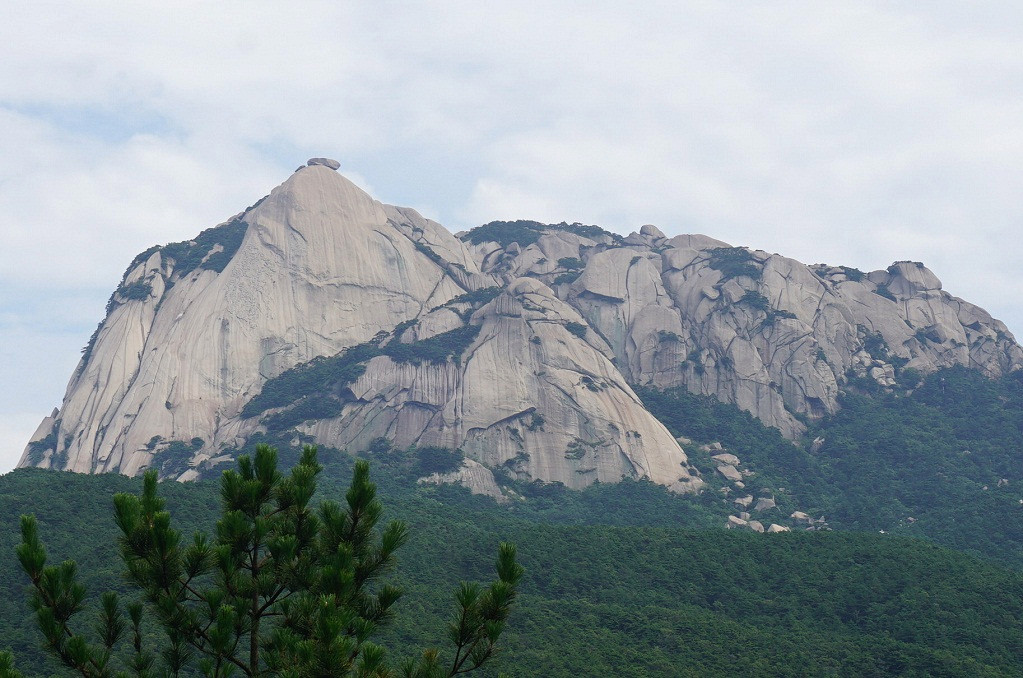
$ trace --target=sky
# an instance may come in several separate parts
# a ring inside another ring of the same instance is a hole
[[[344,174],[384,202],[412,207],[456,231],[498,219],[583,222],[626,233],[653,222],[667,234],[697,233],[814,263],[842,264],[871,271],[905,259],[923,261],[952,293],[982,306],[1023,334],[1023,271],[1019,239],[1023,210],[1023,4],[1004,2],[607,2],[262,2],[39,2],[6,6],[0,33],[0,474],[12,468],[42,417],[60,404],[69,376],[132,256],[151,245],[187,239],[251,205],[312,156],[337,158]]]

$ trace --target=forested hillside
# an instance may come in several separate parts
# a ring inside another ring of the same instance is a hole
[[[568,493],[570,500],[538,494],[510,509],[457,488],[414,488],[405,472],[417,457],[392,453],[389,462],[375,465],[388,514],[409,521],[413,540],[401,550],[396,578],[407,588],[395,622],[381,640],[399,654],[441,641],[452,589],[459,579],[487,579],[498,541],[516,542],[527,575],[503,645],[507,648],[493,668],[518,676],[629,675],[1019,675],[1023,668],[1023,578],[1016,572],[920,541],[886,535],[831,532],[764,534],[642,526],[651,506],[689,506],[674,515],[680,524],[717,521],[716,508],[673,497],[647,483],[628,483]],[[28,469],[0,477],[0,593],[7,602],[0,612],[0,634],[27,674],[44,675],[54,669],[41,660],[38,636],[24,601],[25,581],[13,557],[18,513],[35,511],[53,560],[76,558],[93,594],[119,582],[110,497],[116,491],[137,490],[139,482],[114,475],[90,476]],[[180,528],[206,527],[217,513],[218,491],[215,483],[165,484],[161,487]],[[349,482],[350,458],[333,457],[320,484],[322,496],[335,495]],[[663,515],[650,519],[664,526]]]
[[[776,497],[779,508],[770,514],[782,519],[797,508],[825,517],[833,529],[880,531],[917,536],[1018,567],[1023,565],[1023,379],[1019,371],[994,381],[963,367],[938,371],[924,379],[914,373],[905,374],[899,388],[885,391],[862,381],[859,388],[843,392],[840,412],[813,425],[800,444],[794,445],[748,415],[711,398],[695,396],[679,389],[667,391],[640,390],[646,406],[674,432],[694,439],[694,450],[700,442],[719,441],[756,473],[746,480],[747,491]],[[691,453],[694,462],[704,470],[704,478],[720,488],[727,486],[705,454]],[[731,503],[729,495],[718,502],[724,506]]]

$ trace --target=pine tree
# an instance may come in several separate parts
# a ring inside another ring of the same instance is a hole
[[[311,507],[320,468],[314,447],[306,445],[300,460],[287,477],[277,470],[277,450],[260,444],[253,457],[239,456],[238,470],[224,471],[221,483],[222,514],[213,537],[197,532],[188,543],[171,524],[171,517],[158,493],[156,471],[145,473],[141,495],[122,493],[114,496],[115,519],[120,531],[119,544],[128,580],[138,588],[144,602],[163,630],[166,640],[158,654],[144,646],[142,603],[127,605],[128,624],[116,592],[104,593],[94,639],[72,628],[73,617],[81,611],[86,597],[73,561],[48,566],[34,516],[21,517],[22,541],[16,553],[34,588],[30,601],[49,649],[67,668],[86,678],[128,675],[143,677],[186,674],[194,663],[208,676],[333,676],[438,678],[473,672],[493,657],[523,573],[511,544],[501,544],[496,565],[498,578],[486,588],[464,583],[456,594],[456,612],[448,633],[455,655],[448,661],[432,648],[396,671],[389,666],[384,648],[369,640],[388,619],[402,591],[381,581],[393,565],[395,553],[408,539],[407,526],[395,520],[378,529],[382,509],[366,461],[357,461],[344,504],[328,500]],[[0,653],[0,678],[17,677],[10,655]],[[124,642],[125,630],[130,629],[131,643]]]

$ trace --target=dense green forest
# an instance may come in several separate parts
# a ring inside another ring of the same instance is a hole
[[[407,589],[393,624],[379,640],[399,654],[441,642],[453,590],[460,579],[485,580],[492,575],[492,557],[500,540],[516,542],[527,576],[502,644],[506,649],[491,669],[519,676],[780,675],[1019,675],[1023,668],[1023,577],[1017,572],[921,541],[886,535],[833,532],[760,534],[672,527],[626,527],[643,519],[636,506],[672,499],[643,482],[591,488],[555,513],[546,513],[542,496],[521,503],[533,508],[511,510],[456,488],[416,488],[393,460],[375,471],[388,514],[409,522],[413,539],[401,550],[395,578]],[[26,583],[13,555],[19,513],[35,511],[53,561],[75,557],[92,594],[109,587],[122,588],[110,497],[116,491],[138,491],[138,480],[27,469],[0,478],[0,593],[7,602],[0,612],[0,636],[28,675],[46,675],[58,669],[39,652],[40,638],[24,602]],[[161,488],[179,528],[207,528],[219,511],[216,482],[164,483]],[[321,496],[336,496],[348,485],[352,458],[333,455],[321,479]],[[596,505],[623,525],[598,525],[591,515]]]
[[[1020,568],[1023,564],[1023,375],[1017,372],[993,381],[973,370],[959,367],[934,372],[913,389],[861,392],[851,389],[840,396],[840,411],[811,425],[803,441],[795,445],[738,408],[680,390],[637,389],[647,406],[674,433],[701,442],[719,441],[757,474],[746,481],[751,492],[776,496],[780,509],[798,509],[825,516],[832,529],[881,531],[928,538],[942,544]],[[725,485],[699,450],[690,447],[690,455],[712,485]],[[814,439],[821,441],[812,453]],[[789,514],[779,509],[777,518]]]

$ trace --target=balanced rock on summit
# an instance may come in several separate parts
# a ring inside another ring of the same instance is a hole
[[[307,166],[313,167],[311,166],[321,165],[333,170],[338,170],[340,167],[340,163],[335,160],[327,158],[318,158],[310,158],[307,162]]]

